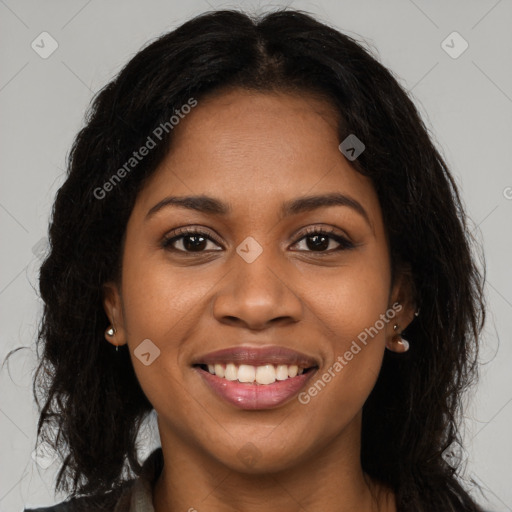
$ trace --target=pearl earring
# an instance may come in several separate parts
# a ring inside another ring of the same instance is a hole
[[[111,337],[115,336],[116,332],[117,332],[115,328],[116,327],[110,326],[111,327],[107,328],[106,332],[105,332],[107,336]],[[118,352],[118,345],[116,345],[116,352]]]
[[[396,332],[398,333],[393,336],[392,340],[391,340],[393,344],[397,344],[403,348],[397,352],[402,353],[408,351],[410,346],[409,342],[404,338],[402,337],[400,333],[397,332],[399,330],[399,326],[398,324],[394,324],[393,328]]]

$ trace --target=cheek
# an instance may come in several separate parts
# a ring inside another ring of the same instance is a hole
[[[169,264],[156,261],[133,252],[123,261],[123,306],[126,335],[134,369],[138,380],[146,396],[157,411],[172,411],[178,408],[181,412],[178,419],[194,412],[189,410],[193,405],[183,384],[185,378],[180,361],[180,353],[197,327],[197,316],[203,314],[201,299],[212,285],[203,279],[190,279],[191,269],[172,268]],[[143,342],[148,347],[145,351],[150,353],[150,364],[146,365],[140,355]],[[174,428],[181,428],[178,423]],[[183,435],[187,434],[184,427]]]
[[[338,268],[321,279],[322,283],[321,287],[317,279],[315,289],[317,290],[313,296],[316,312],[324,323],[339,342],[339,350],[343,350],[347,342],[350,344],[351,339],[356,339],[359,334],[374,325],[381,315],[385,313],[388,306],[390,287],[390,272],[386,254],[377,246],[352,257],[348,264]]]
[[[212,284],[202,271],[172,267],[160,254],[158,258],[153,255],[135,249],[126,253],[123,263],[123,281],[122,285],[124,324],[128,345],[137,377],[150,401],[156,406],[154,402],[167,394],[162,392],[173,388],[176,393],[182,387],[183,369],[179,363],[181,351],[191,337],[198,324],[197,319],[204,314],[204,299]],[[144,345],[148,347],[151,363],[147,366],[139,356]]]
[[[166,344],[166,349],[172,349],[172,341],[179,339],[178,333],[185,333],[194,316],[198,314],[202,305],[202,300],[211,286],[209,279],[200,269],[196,269],[173,267],[160,255],[156,257],[134,253],[125,258],[123,269],[123,303],[125,315],[125,325],[130,342],[134,343],[139,338],[153,337],[156,343]]]
[[[320,370],[311,382],[311,386],[306,390],[303,403],[310,402],[313,407],[329,409],[333,407],[351,416],[359,410],[373,388],[379,373],[385,348],[386,333],[393,321],[394,311],[388,311],[388,304],[390,285],[390,275],[385,254],[379,254],[379,259],[376,254],[371,258],[360,258],[351,265],[339,269],[323,281],[323,287],[319,287],[317,280],[316,289],[324,291],[313,296],[314,311],[319,331],[325,333],[325,338],[329,340],[326,356],[325,367]]]

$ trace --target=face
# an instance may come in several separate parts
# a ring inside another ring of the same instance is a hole
[[[111,343],[128,345],[138,380],[157,413],[162,443],[186,446],[201,456],[238,470],[255,472],[286,469],[343,440],[357,444],[362,407],[376,381],[385,347],[393,335],[393,323],[406,327],[405,309],[393,308],[403,289],[391,280],[389,249],[378,198],[370,180],[355,171],[340,150],[335,116],[329,104],[312,96],[229,90],[202,100],[174,129],[174,137],[169,154],[139,194],[127,225],[120,286],[110,282],[106,288],[105,308],[117,331]]]

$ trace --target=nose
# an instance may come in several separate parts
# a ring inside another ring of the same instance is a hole
[[[279,324],[292,324],[301,320],[303,313],[303,304],[299,297],[293,290],[293,282],[289,282],[291,277],[284,275],[271,258],[265,256],[268,251],[264,251],[253,263],[248,263],[238,256],[234,256],[233,266],[231,270],[222,281],[222,289],[214,296],[213,311],[214,316],[220,323],[241,326],[253,330],[261,330]]]

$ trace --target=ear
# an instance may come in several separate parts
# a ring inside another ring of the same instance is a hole
[[[390,307],[397,302],[401,307],[396,309],[396,315],[391,323],[391,328],[388,333],[392,336],[396,334],[393,328],[394,323],[399,325],[398,332],[400,333],[405,330],[410,323],[414,320],[416,309],[416,293],[412,273],[409,265],[403,265],[397,272],[392,288],[390,296]]]
[[[105,339],[110,343],[117,346],[126,344],[126,333],[124,324],[123,311],[120,292],[117,284],[113,282],[108,282],[103,285],[103,304],[105,312],[109,319],[112,327],[114,327],[115,331],[113,337],[105,332]]]

